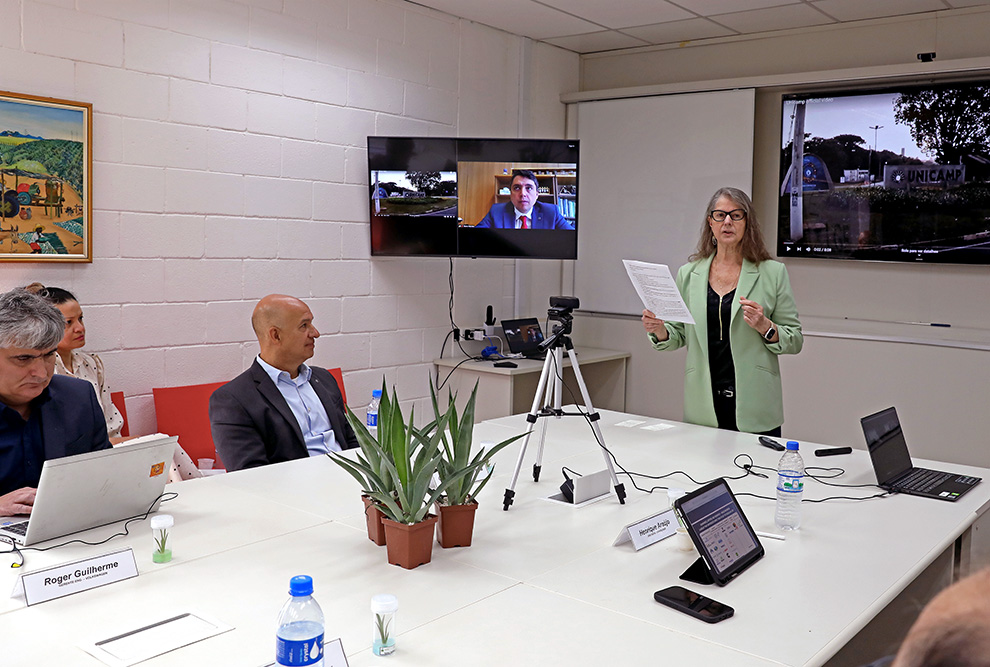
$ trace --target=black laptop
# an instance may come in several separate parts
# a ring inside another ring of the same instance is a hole
[[[949,501],[955,501],[979,483],[982,478],[941,471],[913,467],[904,436],[895,409],[892,407],[860,419],[879,486],[885,490]]]
[[[543,342],[544,336],[539,321],[535,318],[522,318],[524,319],[503,320],[502,325],[508,347],[512,353],[521,354],[527,358],[544,359],[546,354],[538,347]]]

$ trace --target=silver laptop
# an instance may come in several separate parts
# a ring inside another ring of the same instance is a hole
[[[168,479],[177,438],[171,436],[151,439],[133,444],[125,444],[114,448],[45,461],[30,517],[0,517],[0,536],[11,538],[19,545],[25,546],[145,514],[156,508]]]

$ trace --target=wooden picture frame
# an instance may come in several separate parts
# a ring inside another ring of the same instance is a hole
[[[0,261],[69,262],[92,262],[92,104],[0,91]]]

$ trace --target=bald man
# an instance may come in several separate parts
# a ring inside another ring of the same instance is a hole
[[[987,667],[990,663],[990,569],[986,569],[961,580],[939,593],[924,609],[907,634],[892,667]]]
[[[303,301],[291,296],[273,294],[265,297],[255,306],[251,322],[260,344],[260,352],[251,367],[212,394],[209,406],[212,436],[219,456],[228,471],[254,467],[357,447],[356,436],[346,420],[342,396],[335,380],[325,369],[308,366],[304,363],[314,355],[315,340],[321,335],[313,324],[313,314]]]

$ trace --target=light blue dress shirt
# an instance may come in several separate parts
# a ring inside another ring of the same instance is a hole
[[[306,447],[310,456],[322,455],[332,451],[337,452],[342,450],[337,442],[325,408],[310,383],[312,371],[307,365],[302,364],[295,379],[291,378],[289,373],[271,366],[258,356],[257,361],[270,377],[286,401],[302,431]]]

